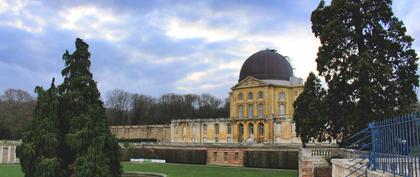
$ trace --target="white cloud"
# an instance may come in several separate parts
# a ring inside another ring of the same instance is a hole
[[[40,4],[36,2],[32,2],[24,0],[9,1],[5,0],[0,0],[0,26],[4,26],[16,28],[22,30],[33,33],[42,33],[46,22],[43,18],[31,11],[31,9],[36,8],[34,9],[41,8]]]
[[[59,14],[63,21],[60,23],[60,27],[64,29],[75,31],[79,35],[84,38],[90,38],[103,39],[111,41],[118,41],[124,39],[128,36],[128,32],[121,26],[126,26],[129,24],[125,24],[125,18],[116,14],[109,10],[99,8],[92,6],[78,6],[69,8],[64,11],[60,12]]]
[[[235,31],[222,28],[216,28],[208,26],[204,21],[190,22],[185,21],[177,18],[172,18],[167,22],[166,31],[166,35],[172,38],[177,39],[190,39],[199,38],[204,39],[209,42],[213,42],[227,40],[237,37],[239,33]]]

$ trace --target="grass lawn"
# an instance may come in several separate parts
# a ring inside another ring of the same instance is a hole
[[[240,167],[227,167],[217,166],[199,165],[177,164],[154,164],[150,163],[142,164],[127,163],[123,163],[124,171],[129,171],[150,172],[161,173],[165,174],[169,177],[297,177],[297,170],[289,170],[267,169],[248,168]],[[20,169],[20,165],[0,165],[0,177],[22,177],[24,176]]]

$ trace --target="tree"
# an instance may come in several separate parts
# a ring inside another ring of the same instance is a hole
[[[416,74],[417,68],[417,55],[412,47],[413,39],[407,35],[405,26],[393,13],[391,8],[392,0],[355,0],[351,1],[345,0],[332,0],[331,5],[326,5],[322,0],[319,5],[312,13],[311,19],[313,32],[320,40],[321,44],[319,48],[316,61],[319,75],[324,77],[328,86],[328,93],[326,97],[327,107],[334,111],[329,111],[329,134],[336,138],[356,133],[367,126],[368,122],[401,112],[409,111],[417,99],[414,89],[418,84],[419,80]]]
[[[306,143],[310,142],[312,140],[323,141],[325,137],[324,135],[325,131],[326,118],[324,102],[326,91],[323,89],[319,79],[311,72],[307,78],[305,83],[303,92],[301,93],[293,104],[294,109],[294,113],[293,117],[296,127],[296,134],[300,137],[304,147],[306,147]]]
[[[58,120],[59,99],[56,88],[54,84],[54,78],[51,86],[47,91],[43,90],[42,87],[36,87],[35,92],[39,95],[33,115],[33,119],[29,131],[25,132],[22,139],[23,143],[16,149],[18,158],[19,158],[25,177],[55,177],[64,175],[64,169],[62,169],[62,161],[58,154],[59,152],[59,146],[60,138],[58,126],[59,118]]]
[[[61,71],[65,81],[55,89],[54,84],[46,93],[41,89],[37,89],[39,95],[35,115],[37,116],[34,120],[31,128],[25,136],[22,143],[18,148],[18,156],[23,159],[21,165],[27,177],[39,175],[31,172],[40,172],[39,176],[90,177],[117,177],[121,176],[120,156],[118,143],[112,135],[108,126],[104,108],[96,83],[92,78],[92,74],[89,69],[90,65],[90,54],[88,50],[88,44],[78,38],[76,41],[76,51],[71,55],[67,50],[63,56],[65,63],[65,68]]]
[[[6,89],[3,95],[0,95],[0,139],[21,139],[21,135],[24,130],[28,127],[29,123],[32,119],[32,113],[34,109],[35,105],[35,99],[27,92],[22,90],[16,89]]]
[[[131,94],[125,91],[119,89],[115,89],[107,93],[107,99],[106,104],[108,108],[109,112],[109,114],[108,114],[111,118],[111,119],[117,121],[114,123],[119,124],[130,124],[129,115],[129,110],[131,109],[132,105],[132,98]]]

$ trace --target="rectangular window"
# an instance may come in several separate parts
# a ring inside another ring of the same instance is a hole
[[[248,107],[248,118],[252,118],[253,116],[253,106],[251,103]]]
[[[286,96],[284,92],[281,92],[279,96],[280,101],[284,102],[286,98]]]
[[[244,106],[240,105],[238,107],[238,114],[239,118],[243,118],[243,107]]]
[[[224,152],[224,161],[227,161],[228,157],[228,153],[226,152]]]
[[[234,158],[236,159],[234,160],[238,160],[239,158],[239,153],[237,152],[235,152]]]
[[[259,104],[258,107],[258,115],[260,118],[263,117],[263,104]]]
[[[227,127],[227,132],[228,134],[232,134],[232,129],[231,124],[228,124]]]
[[[280,116],[284,116],[285,114],[285,105],[286,104],[282,103],[280,105]]]
[[[219,143],[219,138],[217,137],[215,137],[215,143]]]

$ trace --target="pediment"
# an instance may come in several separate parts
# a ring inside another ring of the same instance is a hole
[[[247,77],[231,88],[232,89],[242,88],[251,87],[255,87],[269,85],[266,82],[262,81],[251,76],[249,76]]]

